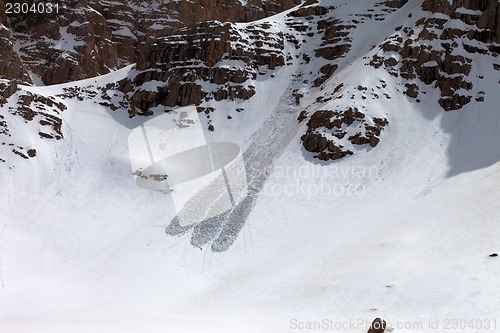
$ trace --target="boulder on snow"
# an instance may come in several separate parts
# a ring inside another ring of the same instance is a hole
[[[387,325],[385,320],[384,320],[380,318],[376,318],[372,323],[367,333],[384,333],[385,330]]]
[[[35,157],[37,153],[36,149],[29,149],[27,152],[28,156],[31,157]]]

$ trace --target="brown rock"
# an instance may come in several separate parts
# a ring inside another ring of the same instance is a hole
[[[468,104],[471,100],[471,96],[467,96],[455,94],[451,95],[453,96],[440,98],[438,102],[445,111],[449,111],[461,109],[464,105]]]
[[[303,110],[305,111],[301,111],[297,119],[299,123],[300,123],[307,118],[307,113],[308,115],[307,111]]]
[[[351,141],[352,144],[358,145],[362,145],[370,143],[370,139],[361,135],[361,133],[357,133],[354,135],[349,137],[348,140]]]
[[[245,22],[252,21],[272,15],[300,4],[300,0],[253,0],[244,5],[238,0],[221,0],[216,3],[210,0],[176,1],[151,3],[139,3],[129,0],[104,6],[101,2],[93,0],[77,0],[65,3],[64,15],[11,15],[7,25],[3,0],[0,0],[0,23],[13,28],[14,36],[4,38],[19,40],[21,45],[33,38],[37,40],[36,47],[22,47],[23,58],[20,62],[16,53],[0,37],[0,49],[7,50],[3,55],[8,55],[0,63],[0,77],[19,80],[19,82],[32,83],[27,72],[30,70],[41,77],[47,85],[103,74],[116,67],[122,67],[137,61],[136,46],[160,36],[164,36],[187,26],[192,26],[204,21],[215,20],[237,22]],[[53,46],[61,39],[60,28],[65,29],[68,34],[74,36],[78,44],[73,50],[59,51]],[[24,0],[29,5],[37,2],[33,0]],[[12,64],[2,67],[3,62]],[[281,61],[271,60],[272,64]],[[167,14],[169,19],[165,20]]]
[[[378,125],[383,127],[387,125],[388,123],[389,125],[389,121],[385,118],[381,119],[383,118],[373,118],[373,122]]]
[[[301,138],[302,144],[303,142],[303,146],[307,151],[319,153],[320,152],[319,147],[319,143],[320,139],[322,136],[320,134],[316,133],[305,133]]]
[[[14,51],[12,37],[9,31],[4,26],[0,26],[0,50],[2,50],[2,55],[0,58],[0,79],[4,79],[13,80],[20,83],[32,83],[31,79],[27,71],[17,53]],[[3,11],[1,2],[0,4],[0,12]]]
[[[406,4],[409,0],[388,0],[384,2],[383,1],[384,5],[385,5],[392,8],[400,8]]]
[[[377,137],[375,136],[371,136],[373,137],[370,137],[369,141],[369,145],[372,147],[376,147],[380,141],[381,140]]]
[[[145,46],[141,50],[136,66],[137,70],[143,70],[157,67],[162,63],[168,66],[172,66],[177,63],[181,64],[188,61],[199,60],[203,62],[206,66],[211,67],[221,60],[223,54],[230,51],[230,46],[229,42],[231,25],[214,22],[206,22],[198,25],[184,32],[183,34],[169,37],[159,40]],[[198,36],[207,36],[201,40]]]
[[[410,97],[415,98],[418,96],[418,86],[415,84],[410,84],[406,83],[405,86],[407,89],[404,93]]]
[[[0,82],[0,106],[1,106],[6,102],[8,98],[12,96],[17,90],[18,89],[16,81],[9,81],[5,82]]]
[[[426,11],[429,11],[435,13],[442,13],[447,15],[451,15],[450,14],[452,10],[452,5],[447,1],[449,0],[424,0],[422,4],[422,9]]]
[[[333,125],[330,120],[334,115],[334,112],[329,110],[319,110],[315,112],[314,112],[307,124],[308,128],[312,130],[313,129],[320,128],[318,127],[324,126],[328,128],[333,128]]]
[[[27,152],[28,156],[32,158],[33,157],[35,157],[37,153],[36,149],[29,149]]]
[[[380,318],[376,318],[372,323],[367,333],[384,333],[385,330],[387,325],[385,320],[384,320]]]
[[[20,41],[21,46],[22,62],[27,69],[40,76],[45,84],[55,84],[107,73],[117,65],[116,44],[113,43],[111,31],[107,25],[104,17],[89,7],[89,2],[84,0],[68,2],[63,10],[59,5],[60,11],[64,10],[64,15],[48,14],[13,15],[9,17],[9,24],[13,32],[13,39]],[[64,37],[60,34],[61,29],[76,42],[75,46],[64,51],[60,50],[54,46]],[[32,0],[25,0],[28,5],[39,2]],[[37,41],[34,48],[33,40]]]
[[[299,17],[318,16],[325,15],[328,11],[328,9],[322,6],[303,6],[298,9],[288,14],[293,17]]]
[[[348,125],[351,125],[354,121],[354,115],[353,110],[350,106],[349,108],[345,113],[344,111],[344,116],[342,120]]]
[[[315,53],[317,57],[321,57],[328,60],[334,60],[342,56],[349,51],[349,50],[351,46],[350,44],[341,44],[339,45],[329,46],[317,49]]]
[[[337,64],[327,64],[323,66],[322,66],[319,71],[323,74],[322,76],[314,81],[314,87],[318,87],[331,77],[336,70],[337,70],[338,66]]]
[[[7,18],[6,13],[4,0],[0,0],[0,24],[6,25]]]

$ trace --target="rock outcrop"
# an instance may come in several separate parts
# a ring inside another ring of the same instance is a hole
[[[284,49],[284,37],[282,33],[274,34],[268,31],[271,27],[269,23],[250,25],[241,31],[232,24],[213,21],[199,24],[195,27],[180,30],[177,34],[157,39],[142,48],[135,68],[141,72],[133,78],[127,78],[118,83],[118,89],[125,93],[130,104],[129,116],[150,114],[148,110],[159,105],[174,106],[199,105],[202,101],[232,99],[247,100],[255,94],[255,87],[247,82],[256,78],[263,67],[273,71],[285,63]],[[201,87],[204,81],[211,84],[209,89]],[[242,38],[241,34],[249,35],[249,38]],[[239,65],[231,66],[226,63],[234,63]]]
[[[302,143],[305,150],[316,154],[314,157],[324,161],[331,160],[338,160],[354,153],[351,149],[346,148],[347,144],[358,146],[368,145],[373,148],[377,146],[380,140],[380,135],[384,128],[389,122],[384,118],[373,118],[368,121],[364,113],[355,108],[349,107],[346,111],[319,110],[312,114],[307,124],[307,131],[301,138]],[[358,130],[362,127],[362,131]]]
[[[408,80],[406,94],[412,98],[417,98],[420,90],[413,80],[417,79],[427,85],[432,84],[440,90],[441,96],[439,103],[443,109],[447,111],[460,109],[474,98],[481,102],[481,97],[466,92],[472,90],[473,84],[470,75],[472,67],[472,57],[466,55],[474,54],[497,57],[500,50],[500,24],[498,19],[499,15],[500,5],[497,0],[456,0],[451,4],[446,0],[431,1],[427,0],[422,3],[423,10],[438,14],[416,20],[415,26],[399,27],[397,32],[388,38],[380,47],[380,52],[373,57],[370,64],[377,68],[383,66],[393,75]],[[400,57],[393,57],[392,52],[398,53]],[[430,43],[435,40],[439,43]]]
[[[376,318],[372,323],[367,333],[384,333],[387,326],[387,325],[386,321],[380,318]]]
[[[19,47],[17,55],[21,60],[23,68],[30,71],[46,84],[52,84],[72,81],[107,73],[117,66],[117,56],[116,47],[112,40],[112,35],[104,17],[89,6],[89,0],[80,0],[60,4],[57,14],[54,9],[51,14],[8,14],[8,23],[13,32],[13,38],[18,41]],[[29,6],[38,2],[30,0],[26,2]],[[20,81],[27,83],[31,82],[29,78],[24,78]],[[0,77],[6,77],[5,71],[0,71]]]
[[[363,26],[375,27],[389,15],[408,5],[409,0],[390,0],[369,2],[364,12],[351,12],[336,16],[336,7],[324,1],[276,0],[219,0],[216,5],[208,0],[153,2],[103,2],[92,0],[67,0],[59,13],[47,15],[4,15],[5,0],[0,0],[0,47],[4,50],[0,68],[0,105],[15,93],[19,100],[17,105],[10,100],[8,111],[0,119],[0,134],[9,135],[9,116],[21,117],[27,124],[36,122],[40,125],[39,138],[60,140],[64,132],[59,114],[65,107],[54,100],[26,92],[18,92],[18,83],[51,84],[81,79],[102,74],[131,63],[136,63],[125,79],[108,83],[103,87],[65,87],[57,99],[89,99],[116,112],[127,112],[129,117],[153,115],[179,106],[196,105],[200,113],[206,114],[208,130],[217,132],[219,116],[214,117],[216,101],[235,101],[230,109],[240,112],[244,109],[237,105],[254,97],[261,82],[279,76],[277,82],[287,81],[290,104],[305,109],[298,118],[299,122],[307,121],[305,132],[301,138],[303,148],[319,160],[337,160],[361,151],[369,151],[380,144],[389,116],[369,104],[380,98],[390,99],[395,91],[406,94],[410,101],[418,103],[430,89],[436,88],[440,94],[435,100],[445,111],[458,110],[471,103],[483,103],[488,96],[478,86],[482,77],[475,66],[483,59],[498,72],[500,64],[492,61],[499,53],[499,2],[494,0],[421,0],[425,16],[412,11],[381,44],[361,45],[353,38]],[[388,90],[386,82],[382,80],[369,87],[341,82],[332,85],[336,72],[349,66],[360,48],[370,53],[365,63],[401,79],[402,89]],[[233,23],[256,20],[300,4],[277,20],[262,20],[246,24]],[[17,151],[28,157],[36,157],[38,153],[25,151],[18,147]],[[222,118],[232,119],[232,114]]]
[[[13,95],[18,89],[18,87],[16,81],[0,80],[0,107],[4,105],[7,101],[7,99]]]
[[[19,95],[17,108],[11,107],[10,106],[9,111],[12,115],[16,115],[22,117],[27,122],[37,121],[39,125],[39,133],[40,138],[49,139],[54,139],[59,140],[63,138],[62,127],[62,119],[58,116],[62,111],[66,110],[66,106],[62,103],[56,102],[54,98],[35,94],[26,91],[24,94]]]
[[[216,20],[235,22],[253,21],[280,12],[300,3],[300,0],[253,0],[244,5],[238,0],[222,0],[215,3],[209,0],[154,2],[138,3],[130,0],[119,3],[114,2],[109,4],[93,0],[71,0],[60,4],[58,13],[44,14],[5,14],[5,3],[10,2],[1,0],[0,6],[0,48],[6,51],[7,56],[0,60],[0,79],[15,79],[21,83],[34,83],[27,72],[33,73],[34,79],[48,85],[82,79],[107,73],[111,70],[136,62],[141,46],[158,37],[172,34],[182,28],[196,25],[203,21]],[[19,42],[19,50],[15,51],[8,42],[13,39]],[[30,5],[37,2],[33,0],[26,0],[26,4]],[[5,26],[9,26],[13,33],[12,37]]]
[[[19,91],[18,87],[15,81],[0,81],[0,107],[3,107],[5,112],[0,113],[0,146],[4,148],[7,147],[9,152],[24,159],[33,158],[37,156],[37,151],[35,147],[26,147],[15,142],[8,124],[14,118],[21,119],[26,125],[35,124],[34,128],[37,128],[39,139],[44,140],[50,139],[59,140],[63,138],[61,112],[67,109],[63,103],[56,101],[54,97],[48,97],[28,92]],[[7,162],[7,156],[0,156],[0,162],[4,163]],[[10,104],[6,105],[5,104],[11,96]],[[17,104],[12,103],[14,98],[17,98]],[[16,120],[18,124],[20,120]]]
[[[2,56],[0,59],[0,79],[14,80],[19,83],[23,82],[27,83],[31,83],[31,79],[21,60],[18,55],[14,50],[13,39],[10,32],[3,23],[0,26],[0,48],[2,51]],[[0,4],[0,13],[3,13],[4,15],[3,21],[6,22],[5,13],[1,9],[1,1]]]

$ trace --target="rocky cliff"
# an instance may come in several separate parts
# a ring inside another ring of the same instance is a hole
[[[256,24],[244,29],[237,29],[234,24],[212,21],[181,30],[177,34],[158,39],[142,48],[135,68],[141,72],[133,78],[118,82],[117,88],[127,95],[126,101],[130,102],[130,116],[137,114],[147,114],[149,109],[158,105],[173,106],[199,105],[202,101],[232,99],[248,100],[255,94],[255,87],[248,82],[255,79],[259,73],[282,66],[285,62],[283,32],[273,33],[267,31],[272,28],[280,30],[269,23]],[[146,83],[156,83],[146,88]],[[249,37],[242,38],[243,34]]]
[[[500,50],[500,30],[499,17],[500,3],[495,0],[476,1],[472,0],[446,1],[431,1],[427,0],[422,3],[422,8],[428,15],[417,20],[415,25],[400,26],[395,33],[388,37],[380,47],[380,52],[372,58],[371,64],[376,67],[384,66],[395,76],[399,75],[407,80],[405,93],[412,98],[418,98],[420,89],[415,80],[422,82],[427,86],[432,85],[440,90],[441,94],[439,102],[443,109],[447,111],[460,109],[474,99],[480,103],[484,98],[479,91],[475,91],[473,82],[477,78],[470,77],[473,59],[469,55],[478,54],[486,56],[497,57]],[[491,70],[498,70],[498,66],[492,66]],[[476,77],[482,79],[481,75]]]
[[[2,1],[0,2],[1,42],[7,51],[8,58],[0,59],[0,78],[13,79],[21,83],[54,84],[77,80],[107,73],[136,61],[142,44],[154,38],[171,34],[184,27],[192,26],[204,21],[213,20],[236,22],[252,21],[272,15],[298,4],[299,0],[263,0],[249,1],[245,6],[239,0],[224,0],[215,2],[207,0],[187,1],[154,1],[150,2],[126,1],[118,3],[111,1],[71,0],[60,4],[58,13],[44,14],[5,14],[5,5],[16,1]],[[16,40],[16,47],[10,46],[6,40]],[[25,1],[30,6],[37,1]]]
[[[209,119],[207,126],[211,132],[218,129],[210,116],[217,112],[217,103],[233,102],[234,112],[246,111],[240,103],[254,101],[259,92],[258,82],[271,82],[281,72],[289,73],[288,101],[303,110],[297,120],[304,127],[301,142],[307,154],[324,161],[347,157],[359,151],[376,149],[392,122],[390,113],[375,114],[370,106],[392,98],[394,93],[402,93],[415,103],[436,103],[445,111],[457,111],[486,101],[483,79],[498,83],[500,41],[499,36],[499,2],[494,0],[447,0],[410,2],[401,0],[367,2],[359,7],[328,1],[310,0],[293,7],[298,1],[219,1],[216,6],[206,1],[174,1],[139,3],[118,3],[80,0],[68,2],[65,15],[25,16],[0,16],[0,43],[6,51],[0,63],[3,97],[0,103],[11,103],[2,119],[3,134],[8,133],[8,116],[21,116],[27,123],[37,120],[45,127],[37,134],[42,139],[63,139],[64,127],[59,115],[68,99],[92,100],[114,112],[130,117],[149,116],[192,104]],[[57,97],[61,102],[17,90],[16,83],[59,83],[103,74],[134,62],[129,76],[99,87],[65,87]],[[354,86],[335,81],[335,74],[350,67],[361,53],[364,66],[382,71],[397,79],[401,87],[388,87],[382,79],[372,86],[364,84],[362,76]],[[359,41],[380,27],[392,26],[390,31],[379,31],[369,44]],[[243,24],[235,21],[252,21],[274,15],[270,18]]]

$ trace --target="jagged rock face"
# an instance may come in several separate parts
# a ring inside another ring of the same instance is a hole
[[[64,104],[56,102],[53,97],[48,98],[44,96],[27,92],[19,96],[18,104],[17,108],[10,107],[9,112],[13,115],[21,116],[25,121],[25,122],[38,121],[40,128],[39,134],[40,138],[51,139],[55,139],[59,140],[63,138],[62,127],[62,119],[58,116],[62,111],[66,110],[66,106]]]
[[[471,40],[476,40],[483,43],[493,42],[500,43],[500,24],[499,20],[500,8],[500,3],[495,0],[454,0],[452,4],[444,0],[433,1],[425,0],[422,5],[422,8],[433,13],[442,13],[454,20],[459,20],[469,25],[476,25],[478,29],[473,29],[460,33],[459,29],[446,28],[444,32],[456,31],[458,37],[465,35]],[[489,51],[498,53],[499,50],[494,48]],[[446,35],[453,37],[453,32]]]
[[[67,53],[64,49],[54,52],[51,56],[51,62],[45,66],[42,76],[43,81],[47,84],[66,82],[107,73],[113,68],[117,67],[117,50],[115,45],[112,40],[111,30],[107,25],[105,18],[97,12],[85,6],[86,1],[78,2],[83,9],[73,12],[69,15],[65,15],[64,19],[59,18],[59,21],[64,28],[59,32],[74,35],[77,45]]]
[[[376,118],[368,117],[356,107],[349,107],[344,110],[320,110],[312,113],[307,124],[306,132],[301,137],[302,145],[305,150],[313,153],[313,157],[323,161],[336,160],[352,155],[355,147],[364,146],[374,148],[379,144],[382,131],[389,122],[384,118]],[[403,6],[408,1],[402,0],[377,3],[375,7],[379,8],[368,13],[355,13],[355,19],[333,17],[324,13],[335,11],[335,7],[311,6],[307,8],[301,8],[289,15],[299,17],[303,20],[311,20],[316,16],[321,17],[317,22],[317,31],[321,36],[321,42],[313,55],[319,59],[324,59],[329,61],[318,69],[318,75],[313,83],[313,87],[322,87],[326,81],[330,79],[338,68],[338,61],[346,56],[350,50],[353,43],[351,33],[357,25],[369,20],[383,21],[386,15]],[[317,98],[316,103],[325,103],[333,99],[342,98],[342,94],[338,95],[344,85],[340,84],[330,94]],[[370,97],[376,99],[381,97],[372,89],[368,92],[368,87],[360,86],[352,88],[360,94],[362,99]],[[300,122],[308,118],[306,112],[302,112],[298,119]],[[386,83],[381,81],[383,87]],[[298,30],[302,27],[299,23]],[[382,88],[377,86],[377,90]],[[390,98],[386,93],[386,98]]]
[[[174,1],[164,4],[165,12],[169,13],[174,20],[177,20],[177,24],[169,23],[163,33],[170,32],[172,28],[181,28],[187,26],[192,26],[204,21],[211,21],[216,20],[230,22],[249,22],[261,19],[278,13],[297,5],[302,2],[299,0],[274,0],[270,1],[262,0],[251,0],[244,6],[240,1],[228,0],[220,0],[215,2],[212,0],[198,0],[194,1]],[[150,26],[152,22],[158,22],[157,19],[164,20],[165,18],[159,11],[145,18],[145,26]],[[158,33],[153,32],[150,36],[155,37],[159,37]]]
[[[389,7],[396,8],[400,8],[406,4],[409,0],[387,0],[389,1],[385,1],[384,4]]]
[[[171,68],[176,66],[183,65],[188,61],[203,62],[206,66],[211,67],[221,60],[223,54],[230,51],[230,36],[231,24],[220,24],[217,22],[202,23],[196,27],[182,31],[175,35],[160,39],[142,48],[136,67],[139,70],[144,70],[152,68],[159,68],[164,67]]]
[[[243,6],[239,0],[222,0],[216,3],[209,0],[158,2],[148,2],[126,1],[122,3],[103,1],[75,0],[60,4],[59,13],[36,15],[5,15],[5,4],[3,0],[0,3],[0,20],[13,29],[13,36],[7,36],[2,32],[1,38],[18,40],[21,46],[18,54],[4,41],[0,41],[2,48],[7,50],[9,56],[8,60],[0,60],[0,78],[15,79],[19,82],[32,83],[27,71],[33,72],[46,84],[62,83],[107,73],[111,70],[136,62],[140,45],[154,38],[170,34],[183,27],[194,25],[206,20],[237,21],[243,22],[259,19],[279,12],[300,3],[300,0],[254,0]],[[32,4],[35,0],[28,0],[27,4]]]
[[[274,34],[266,31],[272,26],[268,23],[264,23],[250,26],[241,32],[236,29],[234,25],[227,23],[223,24],[217,21],[201,23],[195,27],[182,30],[177,34],[153,41],[142,49],[136,66],[137,70],[156,69],[169,69],[178,66],[185,66],[187,61],[193,64],[201,63],[207,67],[212,67],[222,60],[240,60],[252,68],[260,66],[266,66],[271,69],[284,64],[283,47],[283,33]],[[248,33],[251,38],[242,38],[241,33]]]
[[[4,81],[0,81],[0,107],[4,105],[7,101],[7,99],[13,95],[18,89],[17,85],[15,81],[11,81],[3,80]]]
[[[447,111],[460,109],[474,98],[478,101],[484,100],[483,96],[474,96],[470,94],[458,93],[458,91],[471,91],[473,87],[472,81],[469,77],[473,62],[472,58],[461,54],[476,54],[497,57],[500,50],[498,44],[500,40],[500,25],[498,20],[500,5],[497,0],[455,0],[451,5],[447,0],[433,1],[427,0],[422,3],[422,8],[433,13],[443,14],[450,17],[434,16],[418,19],[415,26],[399,27],[397,32],[388,38],[380,47],[381,52],[373,57],[370,63],[375,67],[385,66],[392,75],[401,77],[409,81],[418,79],[426,85],[434,84],[441,92],[439,103],[443,109]],[[417,98],[419,94],[419,87],[414,83],[407,83],[405,92],[409,97]],[[455,27],[465,23],[467,29],[459,29]],[[392,52],[397,52],[401,57],[388,56]],[[439,41],[439,46],[437,46],[429,41]]]
[[[315,56],[332,61],[344,56],[350,49],[352,40],[349,36],[350,34],[349,30],[355,27],[354,25],[347,25],[336,19],[329,18],[318,22],[318,31],[323,34],[321,46],[315,52]],[[314,81],[314,86],[319,87],[331,77],[338,68],[337,64],[328,63],[322,66],[319,71],[322,75]]]
[[[328,62],[319,68],[317,77],[313,83],[313,87],[319,87],[332,77],[332,76],[338,68],[337,60],[344,58],[351,48],[353,42],[351,32],[355,29],[357,25],[370,20],[384,20],[386,15],[394,11],[405,3],[405,0],[396,0],[389,3],[383,2],[375,4],[375,8],[372,12],[355,14],[355,19],[335,17],[327,14],[335,11],[335,6],[329,6],[327,7],[313,4],[309,6],[305,6],[307,2],[301,7],[290,13],[287,24],[299,31],[304,32],[306,36],[310,38],[320,34],[321,42],[318,48],[310,55],[305,54],[304,58],[308,63],[307,59],[312,56],[328,60]],[[316,20],[316,29],[312,30],[310,26]]]
[[[8,29],[4,25],[0,25],[0,49],[3,51],[0,60],[0,78],[14,80],[18,82],[22,82],[31,83],[31,80],[20,59],[18,55],[14,50],[12,39],[12,37]]]
[[[10,17],[9,22],[20,47],[22,61],[14,50],[8,29],[0,30],[0,44],[5,45],[5,55],[0,61],[0,74],[12,80],[0,85],[1,103],[16,91],[15,82],[29,82],[28,69],[41,77],[47,83],[56,83],[100,74],[132,62],[137,62],[129,77],[118,82],[109,83],[106,87],[66,88],[59,98],[90,99],[116,112],[128,112],[129,116],[149,116],[177,106],[195,105],[209,117],[215,110],[209,107],[214,101],[231,100],[249,100],[256,94],[255,81],[272,79],[283,65],[300,65],[300,70],[291,74],[290,83],[303,82],[303,87],[290,89],[290,102],[297,105],[317,94],[307,110],[299,115],[299,121],[307,120],[305,133],[301,138],[303,148],[321,160],[338,160],[362,150],[367,151],[378,146],[388,121],[385,116],[370,117],[369,104],[356,104],[356,100],[391,98],[387,93],[385,80],[372,87],[357,86],[345,87],[341,83],[334,89],[327,83],[341,66],[349,65],[351,49],[358,50],[355,31],[366,23],[373,24],[408,4],[407,0],[374,1],[366,12],[335,15],[336,8],[325,1],[310,0],[285,15],[283,20],[265,20],[248,24],[234,24],[230,22],[208,21],[185,27],[192,23],[215,18],[244,21],[263,17],[293,5],[295,0],[272,1],[254,0],[244,6],[237,0],[221,0],[217,6],[205,0],[139,3],[79,0],[68,2],[68,13],[64,17],[48,15],[44,18]],[[498,1],[455,0],[451,5],[447,0],[433,1],[421,0],[423,15],[419,10],[409,15],[408,23],[399,27],[379,45],[373,45],[366,63],[401,78],[404,94],[418,102],[425,92],[425,84],[438,89],[441,94],[438,101],[444,110],[456,110],[473,101],[482,102],[487,98],[482,91],[474,91],[477,80],[473,77],[476,58],[498,56]],[[22,117],[28,123],[37,119],[47,129],[38,134],[44,139],[61,139],[63,133],[57,107],[46,115],[37,110],[54,102],[29,95],[20,96],[21,102],[8,113]],[[0,118],[0,133],[8,133],[8,121]],[[327,105],[328,101],[350,99],[354,102]],[[209,131],[216,130],[210,118],[207,122]],[[493,70],[500,71],[500,64],[493,64]],[[201,11],[200,3],[208,7]],[[29,34],[35,41],[28,41]]]
[[[300,0],[253,0],[244,5],[239,0],[220,0],[216,2],[209,0],[195,0],[195,1],[147,2],[135,2],[131,1],[118,4],[114,2],[94,1],[90,2],[91,7],[103,14],[108,25],[112,30],[113,40],[117,45],[118,57],[120,65],[135,63],[139,54],[137,47],[156,38],[174,33],[181,28],[195,26],[201,22],[217,20],[223,22],[248,22],[264,18],[278,13],[300,4]]]
[[[18,93],[18,88],[15,81],[2,81],[0,85],[0,107],[5,107],[5,112],[0,115],[0,146],[7,147],[11,153],[25,159],[33,158],[37,156],[37,150],[32,147],[26,147],[17,143],[12,141],[12,135],[9,126],[9,121],[14,117],[19,117],[27,124],[35,123],[38,130],[38,137],[43,140],[59,140],[63,138],[62,127],[62,119],[59,114],[67,108],[64,104],[56,101],[54,97],[48,97],[28,92]],[[13,106],[4,106],[10,96],[17,99],[17,104]],[[6,163],[6,156],[1,156],[0,163]]]
[[[321,110],[317,111],[312,115],[307,124],[307,131],[301,138],[304,149],[310,152],[315,153],[314,157],[324,161],[331,160],[337,160],[349,155],[353,154],[352,150],[346,148],[347,144],[360,146],[367,145],[373,148],[377,146],[380,140],[380,135],[384,128],[389,122],[384,118],[377,118],[367,119],[364,113],[355,108],[349,107],[346,111]],[[298,120],[304,119],[303,115]],[[362,132],[357,129],[362,127]]]
[[[7,19],[7,17],[6,12],[4,8],[5,8],[5,4],[3,0],[0,0],[0,24],[6,25]]]
[[[195,27],[180,30],[178,34],[158,39],[142,48],[135,69],[143,71],[133,79],[126,79],[119,83],[118,89],[130,96],[130,116],[151,114],[147,110],[158,105],[173,106],[199,105],[203,100],[207,101],[211,99],[218,101],[226,99],[238,99],[247,100],[255,94],[255,87],[247,83],[248,80],[255,79],[262,67],[272,70],[284,64],[285,58],[283,53],[284,43],[283,33],[273,34],[267,31],[271,28],[269,22],[249,26],[240,32],[233,24],[214,21],[203,23]],[[140,88],[151,82],[164,82],[152,90]],[[211,89],[202,89],[201,82],[208,82],[216,85]],[[228,66],[219,62],[234,62],[239,66]],[[251,36],[250,38],[242,38],[241,33]]]
[[[478,40],[484,43],[494,42],[496,43],[500,43],[500,2],[493,0],[463,0],[454,2],[452,9],[452,13],[451,17],[454,19],[459,19],[464,22],[471,25],[476,24],[478,30],[472,30],[468,36],[472,39]],[[463,8],[481,12],[480,14],[475,14],[461,13],[456,10],[461,6]],[[489,51],[498,53],[500,49],[498,48]]]
[[[117,65],[117,55],[116,48],[112,41],[111,30],[107,26],[104,17],[89,7],[86,0],[67,2],[67,9],[61,5],[59,13],[45,14],[14,14],[9,16],[9,23],[14,33],[14,39],[19,40],[20,46],[19,50],[25,70],[30,70],[41,78],[45,84],[53,84],[72,81],[107,73]],[[28,5],[36,2],[28,1]]]

